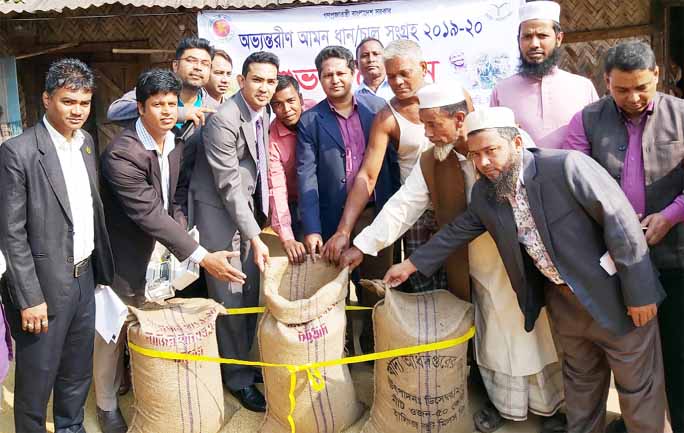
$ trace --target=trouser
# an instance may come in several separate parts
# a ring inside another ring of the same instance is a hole
[[[16,360],[14,405],[15,431],[23,433],[46,433],[46,411],[51,392],[53,392],[53,414],[56,433],[78,433],[83,432],[84,407],[92,379],[93,356],[93,347],[95,328],[94,274],[91,263],[85,272],[73,280],[70,289],[63,296],[61,304],[52,310],[53,316],[49,317],[48,333],[35,335],[22,330],[20,312],[12,307],[7,309],[8,319],[16,346]]]
[[[231,223],[227,211],[222,207],[217,207],[195,200],[193,204],[193,210],[202,245],[211,252],[222,250],[239,251],[241,256],[228,259],[231,265],[246,274],[245,285],[218,280],[205,272],[208,296],[227,308],[253,307],[258,305],[260,275],[254,261],[249,240],[243,239]],[[257,317],[253,314],[247,315],[220,315],[215,322],[220,356],[225,358],[246,360],[249,354],[256,330]],[[256,371],[253,367],[221,364],[222,382],[230,390],[236,391],[254,384]]]
[[[671,270],[660,270],[660,281],[667,294],[666,298],[659,308],[659,315],[660,331],[662,340],[666,388],[669,405],[672,428],[676,433],[684,433],[684,269],[673,269]]]
[[[670,430],[666,420],[666,401],[658,322],[656,318],[624,335],[616,335],[599,326],[568,286],[548,283],[545,291],[546,305],[564,353],[563,372],[569,433],[603,433],[605,424],[607,398],[612,370],[619,397],[621,412],[629,433],[662,433]]]
[[[377,256],[364,255],[363,261],[359,267],[359,272],[360,278],[367,279],[382,279],[393,262],[393,245],[379,252]],[[359,338],[361,348],[364,353],[368,353],[373,351],[374,341],[373,336],[372,315],[364,311],[362,321],[362,330]],[[351,239],[355,238],[364,228],[371,224],[375,216],[375,212],[374,207],[367,207],[359,217],[352,233]],[[365,289],[357,284],[357,294],[359,305],[364,306],[373,307],[380,299],[376,294]],[[348,316],[347,335],[352,336],[351,330],[352,316]]]
[[[97,407],[105,411],[112,411],[118,409],[118,391],[121,385],[124,372],[124,346],[126,343],[126,333],[130,322],[126,321],[122,327],[121,332],[116,342],[111,342],[107,343],[96,331],[95,335],[93,359],[93,380]],[[144,296],[137,296],[125,297],[119,297],[127,305],[138,307],[142,305],[145,300]]]

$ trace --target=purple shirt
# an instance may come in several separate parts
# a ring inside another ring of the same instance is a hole
[[[10,333],[10,329],[4,314],[3,304],[0,304],[0,384],[2,383],[8,372],[10,363],[13,358],[12,347],[12,342]]]
[[[355,97],[353,100],[353,110],[347,118],[341,115],[329,101],[329,105],[337,120],[340,131],[345,148],[345,169],[346,187],[348,192],[352,188],[355,177],[359,170],[364,156],[366,146],[366,142],[358,111],[358,105]]]
[[[646,217],[646,208],[645,175],[642,151],[642,138],[646,120],[653,112],[654,103],[652,101],[642,115],[636,119],[630,119],[622,113],[623,120],[628,131],[628,140],[621,177],[621,186],[626,196],[632,205],[636,213],[640,215],[640,219]],[[563,145],[563,149],[576,150],[591,156],[591,146],[585,134],[582,116],[582,110],[574,115],[569,124],[566,139]],[[684,194],[680,194],[674,201],[660,212],[672,224],[684,222]]]

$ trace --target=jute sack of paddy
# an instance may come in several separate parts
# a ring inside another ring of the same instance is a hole
[[[344,358],[346,320],[345,301],[349,284],[348,269],[341,270],[320,260],[313,263],[310,259],[302,265],[289,265],[287,258],[272,258],[263,276],[265,311],[259,325],[258,338],[262,362],[298,365]],[[319,369],[325,384],[324,389],[318,392],[312,388],[305,372],[297,373],[294,397],[296,403],[293,415],[297,433],[338,433],[360,419],[363,408],[356,395],[348,367],[343,365]],[[289,392],[290,388],[290,374],[285,368],[264,368],[265,395],[267,402],[267,411],[260,433],[289,433],[291,429],[287,419],[290,408]]]
[[[419,432],[470,433],[474,430],[468,407],[466,354],[467,342],[447,349],[399,357],[377,360],[374,367],[375,389],[373,403],[369,419],[362,429],[362,433],[415,433]],[[466,333],[473,324],[473,309],[470,303],[464,302],[445,290],[409,294],[387,289],[384,299],[376,304],[373,314],[375,348],[377,352],[455,339]]]
[[[224,400],[220,368],[220,364],[200,361],[178,361],[150,357],[131,350],[132,385],[135,399],[133,417],[128,433],[217,433],[224,423]],[[144,348],[158,351],[219,357],[215,328],[216,317],[225,311],[224,307],[212,300],[204,299],[173,299],[161,304],[148,304],[142,309],[128,307],[136,319],[128,328],[128,341]]]

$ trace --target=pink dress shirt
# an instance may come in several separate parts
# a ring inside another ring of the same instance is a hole
[[[296,132],[289,129],[276,118],[270,126],[269,137],[269,163],[268,172],[269,194],[271,214],[271,227],[279,236],[282,242],[295,239],[292,227],[292,221],[289,204],[297,201],[297,183],[295,151],[296,147]],[[303,109],[307,110],[317,104],[314,100],[305,99],[303,103]]]
[[[631,120],[623,115],[628,134],[628,142],[625,155],[623,169],[620,179],[622,188],[626,196],[641,219],[647,216],[646,211],[645,172],[642,151],[642,138],[647,116],[653,113],[653,102],[651,102],[643,114],[637,120]],[[591,146],[586,136],[583,123],[582,112],[580,111],[573,116],[568,127],[567,136],[563,146],[563,149],[576,150],[591,156]],[[673,224],[684,222],[684,194],[676,197],[674,201],[660,212]]]
[[[543,148],[560,148],[565,138],[567,126],[573,115],[590,103],[599,99],[592,82],[584,77],[555,68],[551,73],[540,80],[516,74],[499,82],[492,92],[490,106],[504,106],[512,109],[521,128],[528,132],[538,147]]]

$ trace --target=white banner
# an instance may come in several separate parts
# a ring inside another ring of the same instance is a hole
[[[280,71],[297,77],[305,97],[319,100],[324,97],[314,63],[315,56],[324,47],[330,45],[342,45],[354,52],[358,43],[366,37],[376,37],[385,44],[397,39],[408,39],[420,43],[428,63],[429,81],[458,80],[468,89],[477,105],[488,105],[491,91],[497,81],[514,73],[518,63],[517,31],[518,27],[518,9],[525,0],[398,0],[339,6],[311,6],[265,11],[211,11],[198,13],[199,36],[209,39],[215,46],[228,52],[233,57],[235,74],[239,73],[243,61],[251,52],[265,50],[277,54],[281,62]]]

